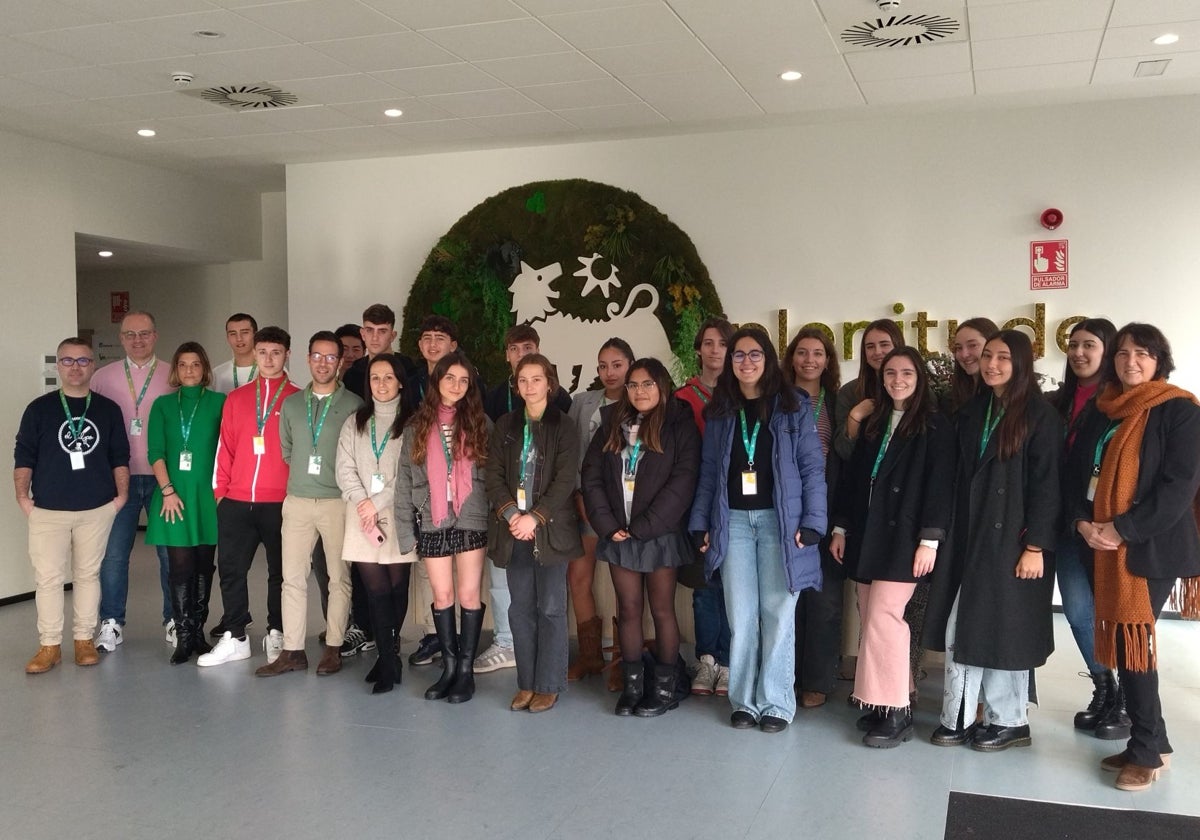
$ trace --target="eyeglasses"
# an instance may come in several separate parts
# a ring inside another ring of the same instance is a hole
[[[155,330],[143,330],[141,331],[126,331],[121,333],[121,337],[130,341],[137,339],[148,340],[155,335]]]
[[[335,363],[339,360],[339,356],[336,354],[323,354],[315,352],[309,354],[309,360],[315,364],[323,361],[329,363]]]
[[[640,391],[652,391],[658,384],[651,380],[647,380],[642,382],[638,382],[630,381],[625,384],[626,389],[632,393]]]
[[[749,351],[735,351],[730,355],[733,362],[739,364],[748,359],[754,363],[759,363],[763,361],[764,357],[764,351],[757,349]]]
[[[66,367],[78,366],[82,368],[85,368],[93,364],[93,359],[89,357],[62,357],[58,359],[58,363]]]

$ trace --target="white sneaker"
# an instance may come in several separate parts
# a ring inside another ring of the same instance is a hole
[[[99,649],[110,652],[115,651],[116,647],[123,643],[123,630],[115,619],[106,619],[101,622],[98,635],[95,640],[95,646]]]
[[[165,639],[166,643],[170,644],[173,648],[177,646],[176,624],[173,618],[164,623]]]
[[[697,670],[691,684],[691,691],[692,695],[708,696],[713,694],[719,667],[716,663],[714,657],[708,654],[703,654],[699,660]]]
[[[263,647],[268,664],[274,663],[278,658],[282,652],[284,643],[283,634],[277,630],[270,630],[263,640]]]
[[[218,641],[211,652],[200,655],[197,660],[197,665],[204,667],[219,665],[234,661],[249,659],[251,655],[248,637],[240,640],[233,638],[231,633],[226,631]]]
[[[714,689],[714,693],[718,696],[727,697],[729,693],[730,670],[728,666],[723,666],[717,665],[717,677]]]
[[[516,668],[515,650],[511,647],[502,647],[494,643],[476,657],[473,663],[473,672],[477,674],[487,673],[506,668]]]

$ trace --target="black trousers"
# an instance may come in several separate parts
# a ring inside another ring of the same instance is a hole
[[[235,638],[243,636],[249,619],[249,601],[247,579],[257,548],[261,545],[265,552],[268,573],[267,628],[282,631],[281,592],[283,579],[281,538],[282,518],[282,503],[251,503],[225,498],[217,506],[218,535],[218,566],[224,613],[222,622]]]
[[[1139,766],[1155,768],[1162,766],[1161,755],[1174,752],[1168,740],[1159,691],[1159,679],[1157,670],[1134,672],[1126,669],[1123,637],[1118,633],[1117,642],[1117,656],[1120,685],[1125,690],[1126,708],[1132,723],[1131,734],[1127,747],[1127,754],[1129,762]],[[1175,584],[1173,579],[1147,579],[1151,604],[1156,622]]]
[[[836,673],[841,647],[843,591],[845,576],[840,567],[826,552],[822,543],[822,559],[823,587],[821,591],[810,589],[801,592],[796,604],[795,617],[795,683],[797,690],[832,694],[836,683]]]

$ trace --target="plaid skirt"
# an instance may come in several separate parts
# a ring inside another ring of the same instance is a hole
[[[429,532],[421,530],[418,534],[417,552],[422,558],[433,557],[443,557],[488,547],[488,536],[486,531],[466,530],[452,527]]]

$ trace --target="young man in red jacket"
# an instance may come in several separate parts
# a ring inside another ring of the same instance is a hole
[[[224,614],[221,624],[227,629],[211,652],[200,656],[196,664],[207,667],[250,658],[250,648],[245,629],[249,621],[247,577],[255,553],[262,544],[268,563],[268,622],[264,648],[275,637],[282,649],[281,589],[282,585],[282,507],[290,471],[282,456],[279,435],[279,414],[282,401],[299,389],[288,380],[285,368],[290,352],[290,335],[280,327],[266,327],[255,333],[255,358],[258,369],[257,379],[230,392],[223,409],[218,450],[214,492],[218,502],[218,564]]]

